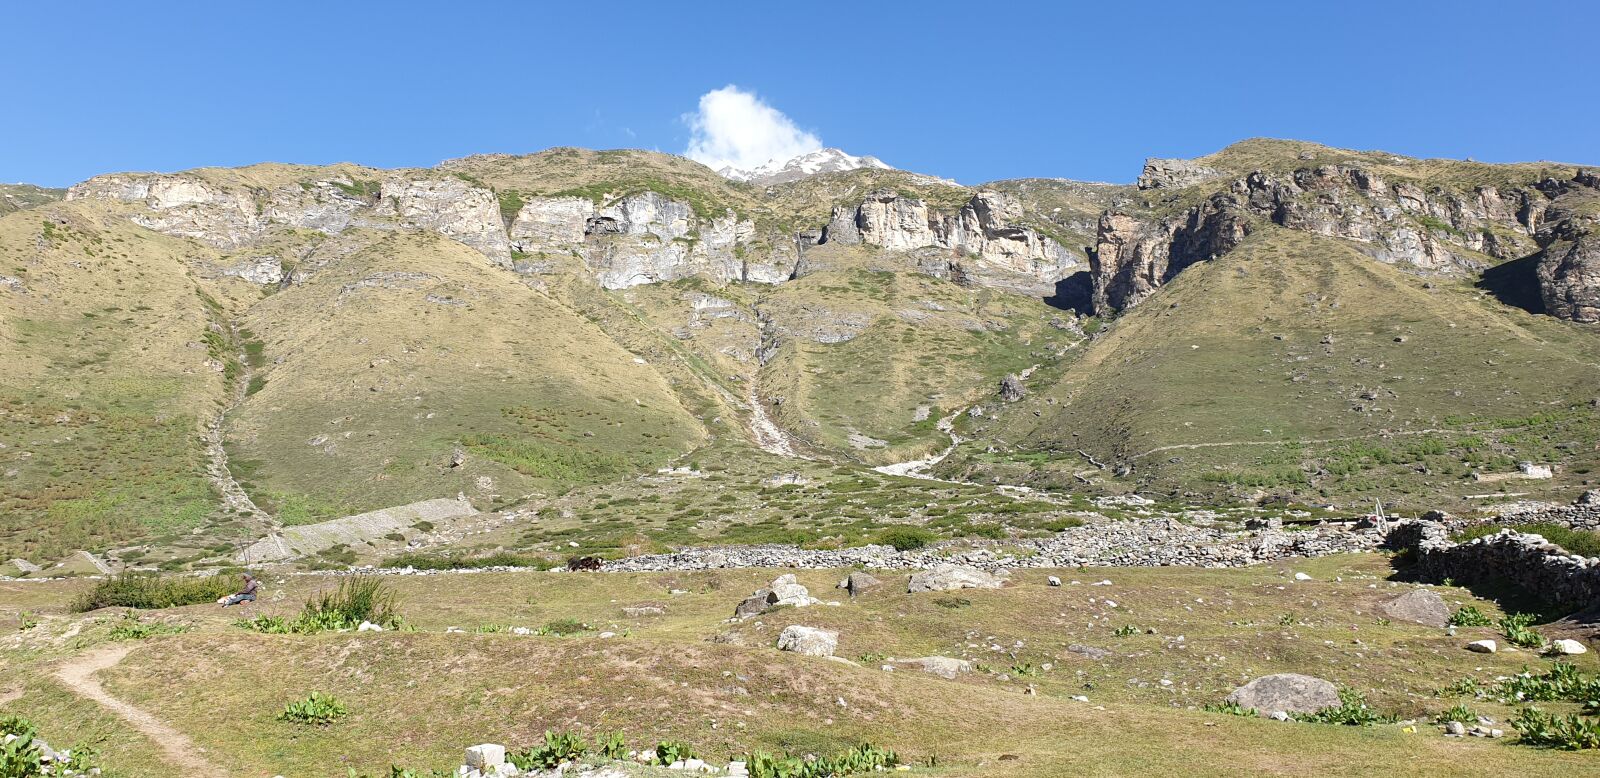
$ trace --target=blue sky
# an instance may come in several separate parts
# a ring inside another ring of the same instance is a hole
[[[61,186],[104,171],[177,169],[271,161],[416,166],[477,152],[526,153],[557,145],[686,151],[695,140],[693,127],[702,96],[732,84],[788,118],[792,128],[748,100],[710,121],[748,149],[763,149],[772,130],[968,183],[1029,175],[1130,182],[1145,156],[1197,156],[1250,136],[1286,137],[1421,156],[1600,163],[1600,78],[1593,54],[1600,4],[1580,2],[1459,2],[989,3],[489,3],[210,2],[27,3],[8,9],[0,33],[0,179]]]

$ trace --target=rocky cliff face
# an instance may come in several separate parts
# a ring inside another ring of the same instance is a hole
[[[1546,213],[1548,221],[1535,235],[1541,246],[1535,271],[1546,312],[1557,317],[1585,323],[1600,323],[1600,176],[1581,170],[1570,182],[1541,181],[1541,189],[1555,198],[1555,203]]]
[[[1577,319],[1590,305],[1592,239],[1580,240],[1590,229],[1566,216],[1567,227],[1542,230],[1554,203],[1579,185],[1542,184],[1503,189],[1486,183],[1457,191],[1403,180],[1391,181],[1359,165],[1322,165],[1281,173],[1256,171],[1237,177],[1198,205],[1167,216],[1131,206],[1109,211],[1101,218],[1090,266],[1094,309],[1103,313],[1133,306],[1189,265],[1230,251],[1257,224],[1269,224],[1346,240],[1377,260],[1427,273],[1456,273],[1476,270],[1547,247],[1540,278],[1551,314]],[[1152,159],[1139,183],[1143,190],[1214,184],[1216,170]]]
[[[856,207],[835,207],[822,238],[823,243],[863,244],[893,251],[912,251],[931,248],[945,249],[975,260],[976,267],[968,268],[958,260],[948,269],[957,274],[984,269],[1002,270],[1052,284],[1082,265],[1078,256],[1031,227],[1021,225],[1022,209],[1015,199],[999,192],[979,191],[955,213],[938,213],[923,201],[885,188],[871,192]]]
[[[511,263],[510,244],[503,226],[495,195],[489,190],[473,186],[458,178],[431,179],[391,178],[383,183],[378,207],[374,210],[378,216],[397,218],[403,227],[433,231],[476,249],[498,265],[509,267]]]
[[[509,227],[513,249],[528,258],[516,264],[520,272],[540,272],[542,255],[574,254],[580,257],[602,286],[615,289],[700,275],[723,281],[780,282],[791,277],[799,257],[792,238],[768,235],[761,246],[753,221],[740,219],[731,211],[708,219],[697,216],[690,204],[648,191],[628,196],[603,207],[577,197],[536,198],[524,204]]]

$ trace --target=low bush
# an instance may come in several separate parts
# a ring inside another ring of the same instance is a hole
[[[39,742],[37,729],[29,720],[16,716],[0,716],[0,739],[11,737],[10,741],[0,744],[0,778],[32,778],[42,776],[98,775],[102,771],[96,764],[97,752],[87,745],[79,744],[58,753],[53,759],[45,762],[43,750]]]
[[[885,528],[877,535],[876,543],[893,547],[899,551],[908,551],[923,548],[936,540],[937,536],[932,532],[921,527],[901,526]]]
[[[217,576],[194,577],[190,576],[169,576],[144,572],[126,572],[118,576],[104,579],[78,597],[73,604],[74,611],[83,612],[108,607],[125,607],[141,609],[160,609],[185,605],[213,603],[239,590],[239,580]]]
[[[286,705],[283,711],[279,714],[278,719],[298,724],[322,726],[328,726],[349,713],[344,704],[334,697],[313,691],[305,699],[294,701]]]

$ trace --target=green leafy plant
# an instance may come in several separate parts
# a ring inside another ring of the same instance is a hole
[[[1433,717],[1433,721],[1437,724],[1443,724],[1449,722],[1460,722],[1466,724],[1476,723],[1478,715],[1463,704],[1457,704]]]
[[[1203,710],[1210,712],[1240,716],[1257,716],[1257,711],[1252,708],[1246,708],[1234,701],[1229,700],[1219,703],[1204,705]]]
[[[1295,616],[1291,614],[1283,614],[1278,619],[1277,623],[1281,626],[1294,626],[1297,620]]]
[[[863,743],[845,751],[813,760],[791,755],[776,756],[762,752],[747,755],[745,759],[747,770],[751,778],[834,778],[892,768],[900,763],[899,757],[892,751]]]
[[[1533,673],[1525,668],[1522,672],[1502,682],[1496,689],[1497,696],[1507,702],[1566,701],[1583,703],[1590,711],[1600,712],[1600,674],[1586,674],[1570,663],[1556,662],[1544,673]]]
[[[286,705],[283,711],[279,714],[278,719],[298,724],[322,726],[327,726],[347,715],[348,711],[344,704],[334,697],[313,691],[305,699],[294,701]]]
[[[1131,625],[1125,625],[1114,630],[1113,635],[1119,637],[1124,637],[1138,634],[1141,631],[1136,626],[1129,624]]]
[[[655,746],[655,757],[658,764],[663,765],[670,765],[676,762],[696,758],[697,754],[691,745],[681,740],[662,740]]]
[[[1508,641],[1514,645],[1527,648],[1541,648],[1545,643],[1544,636],[1530,627],[1536,618],[1531,614],[1508,614],[1499,621],[1499,626]]]
[[[1476,627],[1489,626],[1493,623],[1490,618],[1473,605],[1460,606],[1450,618],[1448,623],[1453,626],[1466,627]]]
[[[28,611],[21,611],[18,616],[19,630],[26,631],[31,629],[38,624],[37,616]]]
[[[1536,707],[1529,707],[1520,711],[1509,723],[1519,731],[1519,742],[1567,750],[1600,749],[1600,719],[1573,714],[1563,716],[1544,712]]]
[[[628,758],[628,751],[625,739],[621,732],[612,732],[599,734],[596,739],[595,751],[604,758],[614,760],[620,760]]]
[[[1353,689],[1341,688],[1338,693],[1341,705],[1306,714],[1295,714],[1291,717],[1298,721],[1351,726],[1369,726],[1381,723],[1393,723],[1394,717],[1380,714],[1370,708],[1363,694]]]
[[[1437,691],[1438,695],[1450,697],[1479,697],[1485,690],[1477,679],[1470,677],[1464,677]]]
[[[251,619],[238,621],[235,625],[257,632],[277,634],[309,634],[327,631],[355,629],[366,621],[388,629],[403,627],[404,623],[397,610],[397,598],[387,583],[377,576],[350,576],[342,579],[335,591],[323,593],[308,601],[300,615],[292,620],[274,616],[261,615]]]
[[[574,762],[580,760],[589,750],[586,741],[579,735],[566,731],[558,732],[546,730],[543,743],[508,755],[507,759],[515,766],[522,770],[543,769],[554,768],[565,762]]]

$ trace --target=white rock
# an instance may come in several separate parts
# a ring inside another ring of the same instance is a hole
[[[1061,579],[1055,576],[1048,576],[1047,581],[1048,585],[1052,587],[1058,587],[1062,585]]]
[[[1576,640],[1570,639],[1560,639],[1553,641],[1550,645],[1550,652],[1565,655],[1578,655],[1586,653],[1587,649],[1583,644]]]
[[[1489,654],[1496,653],[1498,648],[1496,641],[1488,639],[1470,642],[1465,648],[1470,651]]]
[[[358,629],[359,632],[379,632],[383,631],[383,627],[369,621],[364,621],[359,624]]]
[[[799,625],[790,625],[781,632],[777,641],[777,649],[809,656],[832,656],[837,647],[838,633]]]
[[[480,769],[505,764],[505,749],[503,745],[485,743],[466,748],[465,761],[467,768]]]
[[[1313,580],[1311,576],[1305,573],[1301,572],[1296,572],[1294,575],[1294,579],[1297,581],[1306,581]]]

